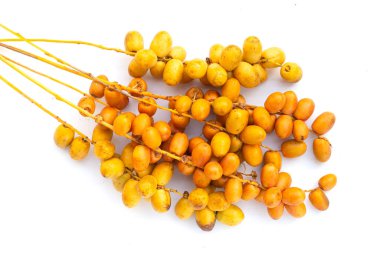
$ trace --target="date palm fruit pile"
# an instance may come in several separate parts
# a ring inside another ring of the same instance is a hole
[[[128,209],[137,206],[142,199],[149,199],[154,210],[161,213],[166,212],[173,206],[176,216],[182,220],[194,217],[199,227],[206,231],[212,230],[216,222],[231,226],[241,223],[245,214],[238,205],[239,201],[259,201],[265,206],[270,217],[276,220],[281,218],[285,209],[294,218],[303,217],[306,213],[305,199],[307,194],[310,202],[317,210],[324,211],[330,206],[326,193],[335,186],[337,179],[334,174],[327,174],[320,178],[317,187],[306,190],[292,185],[291,174],[281,170],[283,157],[291,159],[302,156],[307,151],[306,138],[313,138],[313,154],[319,162],[327,162],[331,155],[331,145],[325,135],[335,124],[335,115],[330,112],[322,112],[309,127],[306,122],[314,112],[315,104],[311,98],[298,98],[294,91],[274,92],[268,96],[263,106],[247,104],[240,87],[253,88],[266,81],[268,74],[267,69],[280,67],[280,75],[287,82],[298,82],[302,77],[302,69],[295,63],[285,63],[285,54],[280,48],[274,47],[263,50],[260,40],[253,36],[248,37],[241,48],[235,45],[224,46],[219,44],[212,45],[207,59],[186,60],[186,52],[183,47],[173,46],[170,34],[164,31],[157,33],[151,42],[149,49],[145,49],[142,35],[136,31],[128,32],[125,38],[125,50],[111,48],[87,42],[40,39],[28,39],[6,27],[0,26],[15,35],[18,39],[0,39],[0,49],[7,49],[44,62],[60,69],[90,80],[89,92],[84,92],[71,85],[21,64],[0,53],[0,60],[18,73],[96,123],[91,138],[54,114],[23,92],[0,74],[0,79],[16,91],[61,122],[54,134],[55,143],[61,148],[67,148],[72,159],[81,160],[87,158],[92,145],[94,154],[100,161],[100,175],[111,180],[116,190],[121,192],[122,201]],[[128,85],[108,80],[106,75],[95,76],[68,63],[35,44],[35,42],[44,42],[84,44],[133,56],[127,69],[132,78]],[[186,93],[173,96],[151,93],[143,77],[148,73],[172,87],[198,79],[204,85],[204,89],[190,86]],[[83,95],[78,102],[72,103],[24,72],[22,68],[53,80]],[[194,188],[187,191],[171,188],[170,183],[175,169],[193,181]],[[47,59],[8,44],[17,41],[26,42],[44,53]],[[281,140],[280,149],[275,149],[262,144],[271,132]],[[187,135],[186,129],[191,120],[200,121],[203,126],[194,137]],[[125,138],[125,145],[121,153],[117,153],[113,139],[116,135]],[[155,120],[157,110],[168,111],[168,120]],[[138,114],[128,107],[130,100],[138,101]],[[180,195],[178,201],[172,205],[172,194]],[[96,106],[101,108],[100,114],[95,115]]]

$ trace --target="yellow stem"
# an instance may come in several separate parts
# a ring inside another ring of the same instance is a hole
[[[93,143],[92,140],[83,133],[74,127],[70,124],[63,120],[52,112],[40,104],[32,98],[18,88],[5,78],[4,77],[0,75],[0,79],[10,87],[25,98],[35,105],[43,111],[55,119],[62,124],[71,129],[83,138],[91,143]]]

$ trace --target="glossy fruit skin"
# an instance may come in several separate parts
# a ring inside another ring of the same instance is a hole
[[[304,216],[305,216],[306,212],[306,207],[304,203],[300,203],[302,204],[294,205],[285,205],[285,208],[289,214],[295,218],[300,218]]]
[[[335,187],[336,183],[337,183],[337,179],[336,175],[332,174],[327,174],[320,178],[318,184],[320,188],[324,191],[328,191]]]
[[[273,208],[277,206],[281,203],[282,196],[281,189],[277,187],[271,187],[265,191],[263,198],[264,204],[269,208]]]
[[[243,143],[253,145],[257,144],[261,144],[265,139],[266,137],[266,133],[264,129],[258,126],[254,125],[249,125],[241,132],[240,137]]]
[[[246,201],[255,199],[260,193],[260,188],[249,183],[244,183],[243,186],[243,191],[241,199],[246,200]]]
[[[164,186],[169,183],[173,175],[174,169],[173,164],[168,162],[161,162],[155,166],[152,172],[152,176],[153,176],[156,178],[157,182],[158,185],[163,186]]]
[[[280,152],[279,151],[275,151],[269,150],[265,152],[264,157],[264,164],[270,163],[274,164],[276,168],[280,171],[280,170],[282,166],[282,157]]]
[[[142,35],[137,31],[129,31],[126,35],[124,42],[125,46],[125,49],[128,51],[136,52],[144,48],[144,43]]]
[[[207,163],[204,168],[204,172],[208,178],[209,178],[212,180],[216,180],[222,177],[223,175],[223,171],[222,167],[219,163],[214,161],[211,161]]]
[[[163,74],[166,64],[166,63],[161,61],[157,61],[157,64],[151,68],[150,67],[150,72],[153,77],[162,79],[163,78]]]
[[[242,148],[242,154],[245,161],[250,165],[254,167],[258,166],[262,163],[263,159],[263,156],[262,151],[260,145],[254,145],[244,144]]]
[[[261,57],[263,61],[262,63],[261,63],[264,68],[274,68],[279,67],[284,63],[285,59],[285,54],[281,49],[276,47],[272,47],[267,49],[262,52]]]
[[[178,60],[184,61],[186,57],[186,51],[183,47],[179,46],[176,46],[172,47],[168,55],[170,57],[176,59],[180,59]]]
[[[239,87],[241,86],[239,82],[236,78],[229,78],[223,86],[221,92],[222,96],[224,96],[228,98],[233,102],[237,102],[238,98],[239,97],[241,88]]]
[[[128,112],[120,114],[116,117],[113,124],[114,128],[114,131],[117,135],[124,136],[131,130],[133,121],[134,121],[135,117],[136,116],[132,113]]]
[[[182,197],[177,203],[175,207],[175,213],[178,218],[182,220],[184,220],[188,219],[193,215],[194,211],[194,209],[192,205],[188,199]]]
[[[270,163],[268,163],[263,166],[260,177],[261,182],[263,186],[267,188],[274,187],[277,185],[279,177],[279,173],[278,170],[274,164]]]
[[[108,140],[111,141],[113,136],[113,131],[109,129],[104,127],[101,125],[97,125],[94,129],[92,135],[92,141],[96,143],[96,142],[104,140]]]
[[[125,184],[122,193],[122,199],[124,204],[129,208],[131,208],[135,206],[140,202],[141,198],[141,194],[138,192],[137,187],[138,181],[137,181],[133,179],[129,179]]]
[[[190,97],[186,96],[181,96],[176,100],[175,105],[175,109],[180,113],[184,113],[188,112],[191,108],[192,103],[192,99]]]
[[[292,182],[292,179],[289,173],[285,172],[280,172],[279,175],[278,181],[276,187],[281,188],[279,189],[284,190],[290,187]]]
[[[103,177],[109,178],[111,179],[115,179],[119,177],[124,174],[124,170],[125,172],[123,161],[118,158],[112,158],[105,161],[102,161],[100,171]]]
[[[122,192],[126,182],[131,178],[131,175],[128,173],[124,173],[123,175],[119,177],[112,180],[113,184],[114,187],[117,191]]]
[[[293,116],[297,119],[305,121],[308,120],[313,113],[315,108],[315,105],[313,100],[308,98],[302,98],[298,103],[296,109],[293,114]]]
[[[215,44],[210,48],[209,52],[209,56],[211,63],[219,63],[220,59],[221,56],[224,49],[224,46],[220,44]]]
[[[234,134],[238,134],[242,132],[247,125],[248,123],[249,114],[246,110],[240,109],[233,109],[228,115],[226,122],[226,128],[229,133]]]
[[[253,69],[257,74],[259,78],[260,83],[261,83],[267,80],[268,74],[266,69],[260,64],[254,64],[253,67]]]
[[[314,120],[314,121],[312,125],[312,129],[316,134],[321,135],[325,134],[334,126],[336,119],[335,115],[333,113],[329,112],[325,112],[321,114]]]
[[[197,120],[202,121],[206,119],[209,116],[210,112],[210,104],[207,100],[203,99],[197,99],[192,105],[191,109],[191,113],[193,117]]]
[[[135,78],[140,78],[146,74],[148,70],[149,69],[143,68],[139,65],[135,59],[132,59],[128,67],[128,71],[129,75]]]
[[[106,88],[105,91],[105,98],[108,105],[112,107],[116,108],[120,110],[124,109],[129,103],[129,98],[125,95],[114,89]]]
[[[232,204],[238,202],[241,198],[243,191],[243,186],[241,181],[237,179],[233,178],[230,178],[225,184],[225,197],[228,202]]]
[[[231,226],[235,226],[241,223],[244,219],[244,214],[243,212],[238,206],[234,205],[230,205],[226,210],[217,212],[217,217],[216,215],[217,220],[225,225]]]
[[[96,98],[102,98],[104,95],[105,89],[105,85],[95,80],[93,80],[90,86],[89,91],[90,95]],[[105,81],[108,81],[108,79],[107,77],[103,75],[100,75],[95,78],[100,79]]]
[[[204,209],[207,205],[209,200],[209,196],[206,190],[205,190],[201,188],[195,188],[195,189],[191,191],[188,198],[194,209],[195,210],[200,210]]]
[[[208,143],[204,142],[200,143],[192,150],[191,156],[192,160],[192,161],[194,165],[201,168],[205,166],[206,164],[210,159],[212,155],[212,151],[211,147]]]
[[[184,155],[187,150],[189,143],[189,141],[187,136],[185,133],[181,133],[179,132],[174,135],[170,143],[170,147],[169,148],[170,152],[176,154],[174,155],[180,156]]]
[[[216,133],[220,132],[220,129],[214,126],[208,124],[204,124],[202,131],[203,134],[206,139],[211,140]],[[207,122],[217,126],[222,126],[222,124],[220,122],[213,120]]]
[[[141,113],[145,113],[152,117],[156,112],[157,111],[157,107],[155,105],[157,104],[155,99],[148,97],[143,99],[147,102],[143,102],[141,100],[138,104],[138,111]]]
[[[281,111],[283,113],[287,115],[292,115],[295,110],[296,110],[298,103],[298,99],[296,95],[293,91],[286,91],[285,93],[284,91],[285,99],[286,101],[284,106]]]
[[[171,134],[171,129],[168,123],[167,123],[163,121],[158,121],[154,123],[154,127],[159,131],[161,138],[162,141],[164,142],[168,140],[170,138]]]
[[[157,189],[157,178],[151,175],[146,175],[142,177],[138,183],[137,188],[143,198],[149,198],[153,196],[156,193]]]
[[[151,197],[151,202],[153,209],[157,212],[162,213],[166,212],[170,209],[171,205],[171,197],[169,192],[163,189],[158,189],[155,194]]]
[[[315,189],[309,193],[309,199],[313,206],[320,211],[324,211],[328,209],[329,205],[329,201],[325,193],[319,188]]]
[[[222,116],[226,115],[232,110],[233,106],[232,102],[229,98],[222,96],[220,96],[214,100],[212,104],[214,113],[217,115]]]
[[[219,132],[212,138],[211,142],[211,146],[212,152],[215,157],[221,157],[225,156],[228,152],[230,148],[231,142],[230,136],[227,133],[223,132]]]
[[[264,104],[266,110],[270,113],[277,113],[281,111],[284,107],[286,102],[286,98],[284,94],[280,92],[275,92],[271,94],[270,94],[266,100]]]
[[[303,73],[301,68],[298,64],[290,62],[283,64],[280,70],[280,74],[282,78],[288,82],[293,83],[298,82],[300,79],[301,81],[302,75]]]
[[[204,99],[205,99],[210,102],[212,102],[219,97],[220,97],[220,95],[218,91],[216,90],[210,90],[206,91],[204,95]]]
[[[205,61],[201,59],[194,59],[187,62],[186,61],[186,66],[185,70],[187,75],[191,78],[194,79],[199,79],[206,75],[208,65],[207,65],[206,61]]]
[[[129,143],[124,147],[120,158],[123,162],[125,167],[130,168],[128,169],[133,169],[133,155],[134,145],[133,143]]]
[[[215,224],[216,218],[215,212],[212,211],[206,207],[207,208],[205,208],[201,210],[195,211],[195,216],[197,224],[203,231],[211,231],[213,228]]]
[[[160,133],[155,127],[151,127],[151,126],[145,128],[142,135],[142,139],[145,145],[154,150],[161,146],[162,141]]]
[[[141,66],[141,68],[148,69],[156,65],[157,61],[157,56],[153,50],[147,49],[142,49],[136,52],[134,59],[139,66]]]
[[[72,141],[69,152],[72,159],[75,160],[82,160],[86,157],[87,157],[90,147],[90,143],[82,137],[77,137]]]
[[[150,49],[151,49],[155,52],[158,57],[164,57],[168,55],[171,50],[172,46],[172,39],[169,33],[165,31],[159,31],[154,37],[150,45]]]
[[[105,106],[100,113],[100,115],[105,122],[109,124],[113,125],[114,121],[118,115],[119,113],[118,109],[109,106]],[[103,128],[107,128],[105,127],[101,125]]]
[[[307,146],[304,141],[289,140],[284,142],[283,142],[281,146],[281,150],[284,157],[289,158],[293,158],[298,157],[302,155],[306,152],[307,148]]]
[[[204,94],[202,89],[198,87],[192,87],[187,90],[186,95],[187,96],[193,100],[197,100],[203,98],[204,98]]]
[[[283,214],[284,210],[284,205],[285,204],[281,203],[275,207],[271,208],[268,207],[267,210],[269,215],[272,219],[277,220],[281,218]]]
[[[246,88],[251,88],[255,87],[261,83],[260,78],[254,67],[250,64],[246,62],[240,62],[233,72],[234,77],[238,80],[241,85],[242,86]]]
[[[225,198],[224,192],[214,192],[210,194],[209,195],[209,200],[207,206],[210,210],[215,211],[222,211],[227,209],[230,205],[230,204]]]
[[[271,130],[273,127],[274,123],[271,118],[271,116],[267,110],[263,107],[256,107],[252,112],[252,119],[254,124],[263,128],[267,133],[271,132]]]
[[[238,155],[234,153],[227,153],[219,162],[222,168],[224,177],[225,176],[227,176],[231,175],[237,171],[240,165],[240,159]]]
[[[183,131],[187,126],[190,122],[190,118],[186,117],[185,116],[173,113],[171,113],[170,119],[171,119],[170,121],[174,127],[181,131]],[[172,132],[176,132],[174,131],[172,130]]]
[[[113,157],[115,152],[115,145],[110,142],[111,141],[105,140],[103,141],[99,141],[94,144],[94,152],[95,156],[101,160],[107,160]]]
[[[262,46],[260,41],[259,38],[258,38],[254,36],[250,36],[245,39],[243,46],[243,60],[251,64],[257,63],[260,60],[262,51]]]
[[[65,148],[69,146],[72,142],[74,138],[75,132],[70,128],[62,124],[56,128],[54,135],[54,140],[56,145],[61,148]]]
[[[183,75],[184,67],[182,61],[181,61],[177,59],[170,59],[166,64],[163,73],[163,79],[165,83],[171,86],[175,86],[179,84],[181,80]]]
[[[293,136],[296,141],[303,141],[307,139],[309,133],[309,129],[305,122],[301,120],[295,120],[293,123]]]
[[[275,131],[277,136],[281,139],[286,139],[291,136],[293,129],[293,120],[291,116],[287,115],[280,115],[277,119],[275,123]]]
[[[223,86],[226,82],[228,78],[228,76],[226,70],[220,65],[216,63],[213,63],[209,65],[207,71],[207,79],[210,84],[215,87],[219,87]]]
[[[141,113],[135,117],[132,123],[132,127],[131,128],[133,135],[137,136],[141,136],[146,128],[151,126],[152,124],[152,118],[148,115],[144,113]]]
[[[305,192],[301,189],[297,187],[292,187],[285,189],[282,193],[282,201],[284,204],[293,206],[298,205],[304,202],[305,198]]]
[[[150,151],[151,152],[149,148],[145,146],[141,145],[137,145],[134,149],[132,155],[132,163],[133,167],[137,172],[146,170],[149,166],[151,153],[150,155]]]
[[[235,135],[232,135],[230,136],[231,140],[231,144],[229,152],[234,153],[238,152],[242,148],[243,144],[239,137]]]
[[[320,137],[313,140],[313,152],[316,159],[321,162],[325,162],[328,161],[331,156],[331,145],[327,139],[322,137]]]
[[[243,54],[240,48],[234,45],[229,45],[223,49],[221,56],[219,60],[220,65],[227,71],[231,71],[235,69],[238,66],[242,59],[243,55]]]
[[[96,106],[94,99],[91,97],[85,96],[81,98],[78,103],[78,106],[88,113],[93,114],[95,112]],[[87,117],[86,113],[80,112],[81,115],[85,117]]]

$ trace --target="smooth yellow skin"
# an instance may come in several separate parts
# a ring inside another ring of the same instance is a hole
[[[211,148],[213,153],[215,157],[221,157],[225,156],[228,152],[230,148],[231,142],[230,136],[227,133],[223,132],[217,132],[219,133],[215,134],[211,141]]]
[[[251,37],[246,38],[243,45],[243,60],[251,64],[257,63],[260,60],[262,51],[262,46],[260,41],[259,38],[258,38],[254,36],[249,36]]]
[[[117,158],[111,158],[101,163],[100,171],[103,177],[109,178],[111,179],[115,179],[119,177],[124,174],[125,168],[124,169],[124,164],[121,159]]]
[[[242,148],[242,154],[245,161],[250,165],[254,167],[258,166],[262,163],[263,159],[263,156],[262,151],[260,145],[254,145],[244,144]]]
[[[314,111],[315,105],[312,99],[306,98],[302,99],[298,102],[296,109],[293,114],[293,116],[297,119],[305,121],[310,118]]]
[[[172,153],[177,154],[175,155],[180,156],[184,155],[187,150],[189,143],[189,141],[187,135],[184,133],[179,132],[175,134],[174,135],[170,143],[169,150]]]
[[[157,180],[154,176],[150,175],[145,175],[147,176],[142,177],[139,182],[137,186],[138,190],[143,198],[149,198],[153,196],[156,193],[157,189]]]
[[[230,178],[225,184],[225,190],[224,195],[225,193],[225,198],[227,201],[228,202],[232,204],[237,202],[241,199],[243,191],[243,186],[241,181],[237,179],[233,178]]]
[[[163,77],[163,73],[166,65],[166,63],[161,61],[157,61],[156,65],[154,65],[151,69],[150,67],[150,72],[153,77],[157,78],[161,78]]]
[[[328,161],[331,155],[331,145],[327,139],[325,138],[320,137],[313,140],[313,151],[315,158],[321,162],[325,162]]]
[[[195,210],[199,210],[204,209],[207,205],[209,200],[209,196],[206,190],[205,190],[201,188],[196,188],[189,194],[189,198],[188,198],[194,209]]]
[[[173,59],[177,59],[181,61],[184,61],[186,57],[186,51],[183,47],[179,46],[174,46],[170,51],[168,56]]]
[[[283,64],[280,70],[280,74],[283,79],[288,82],[293,83],[300,81],[302,77],[303,73],[301,68],[298,64],[290,62]]]
[[[109,129],[104,127],[101,125],[97,125],[94,129],[92,135],[92,139],[96,144],[96,142],[106,140],[111,141],[113,136],[113,131]]]
[[[83,160],[88,154],[90,147],[90,143],[87,141],[82,138],[84,137],[77,137],[72,141],[69,152],[72,159],[77,160]]]
[[[206,100],[202,98],[200,99],[198,99],[192,104],[191,111],[192,116],[197,120],[203,121],[204,120],[209,116],[210,112],[210,103]]]
[[[284,190],[290,187],[292,182],[292,179],[289,173],[285,172],[280,172],[278,178],[278,183],[277,181],[276,187],[281,188],[279,189]]]
[[[208,161],[209,161],[212,155],[212,149],[210,145],[207,143],[204,142],[200,143],[192,150],[191,155],[191,159],[194,165],[200,168],[204,167]]]
[[[222,116],[226,115],[231,111],[233,106],[232,102],[228,97],[220,96],[214,100],[212,104],[213,108],[213,112],[217,115]]]
[[[277,220],[281,218],[283,214],[284,210],[284,205],[285,204],[281,203],[280,204],[273,208],[267,208],[268,213],[271,218],[275,220]]]
[[[209,195],[209,199],[207,207],[211,210],[214,211],[223,211],[227,209],[230,205],[230,204],[225,198],[224,192],[214,192]]]
[[[126,145],[123,150],[120,158],[123,162],[125,166],[126,167],[130,169],[134,168],[133,167],[133,153],[134,147],[133,143],[130,143]]]
[[[241,85],[246,88],[251,88],[255,87],[261,83],[260,78],[258,74],[252,65],[246,62],[240,62],[233,72],[234,77],[238,80]]]
[[[275,123],[275,132],[277,136],[281,139],[286,139],[291,136],[293,129],[293,120],[291,116],[287,115],[280,115],[277,119]]]
[[[198,168],[196,168],[193,173],[193,182],[196,187],[204,188],[210,185],[211,181],[211,179],[207,177],[203,170]],[[193,168],[188,168],[189,171],[193,170],[191,169]]]
[[[238,155],[234,153],[230,152],[231,153],[226,154],[219,162],[222,167],[223,173],[223,175],[228,176],[234,174],[238,169],[240,165],[240,159]]]
[[[261,182],[264,187],[271,188],[269,187],[274,187],[277,185],[279,178],[279,174],[278,170],[274,164],[270,163],[268,163],[263,166],[260,177]]]
[[[269,208],[273,208],[277,206],[281,203],[282,197],[282,193],[280,188],[276,187],[272,187],[268,189],[267,189],[264,194],[263,197],[264,204]]]
[[[271,116],[267,110],[263,107],[257,107],[253,110],[252,115],[252,119],[254,124],[261,127],[268,133],[269,133],[272,127],[273,123],[271,117]]]
[[[186,220],[190,218],[193,214],[195,210],[194,209],[192,205],[188,199],[182,197],[177,203],[175,207],[175,213],[178,218],[182,220]]]
[[[273,151],[269,150],[265,152],[264,157],[264,164],[271,163],[275,165],[278,170],[280,170],[282,166],[282,157],[280,152],[278,151]]]
[[[222,67],[227,71],[231,71],[235,69],[238,66],[242,59],[243,55],[242,50],[237,46],[233,45],[229,45],[223,49],[219,62]]]
[[[129,31],[126,35],[124,42],[125,46],[125,49],[128,51],[136,52],[144,48],[144,43],[142,35],[137,31]]]
[[[234,205],[230,205],[226,210],[218,212],[216,217],[218,221],[222,223],[223,224],[230,226],[235,226],[239,224],[243,221],[244,217],[244,213],[243,212],[238,206]]]
[[[261,63],[264,68],[274,68],[279,67],[284,63],[285,59],[285,54],[281,49],[276,47],[271,47],[273,48],[269,48],[263,51],[261,57],[262,63]]]
[[[175,108],[178,112],[183,113],[184,113],[188,112],[191,108],[192,103],[192,99],[189,97],[185,95],[184,96],[180,96],[176,101],[175,104]]]
[[[243,143],[253,145],[257,144],[261,144],[265,139],[266,137],[266,133],[264,129],[258,126],[254,125],[249,125],[241,132],[240,137]]]
[[[209,57],[211,62],[214,63],[219,63],[222,53],[224,49],[224,46],[220,44],[216,44],[212,46],[209,51]]]
[[[139,78],[145,75],[148,70],[147,68],[144,68],[140,65],[139,65],[135,59],[132,59],[128,67],[128,72],[130,76],[137,78]]]
[[[286,91],[285,93],[284,91],[285,99],[286,101],[284,106],[281,111],[283,114],[292,115],[293,113],[296,109],[298,103],[298,99],[296,95],[293,91]]]
[[[152,118],[148,115],[144,113],[141,113],[136,116],[132,122],[132,126],[131,128],[133,135],[137,136],[141,136],[146,128],[151,126],[152,122]]]
[[[128,132],[130,132],[134,118],[135,118],[133,114],[129,113],[122,113],[115,118],[113,126],[114,126],[114,131],[117,135],[121,136],[125,136]]]
[[[157,180],[157,184],[161,186],[164,186],[169,183],[173,175],[174,170],[173,163],[165,162],[161,162],[155,166],[152,172],[152,176],[156,178]]]
[[[260,193],[260,188],[249,183],[245,183],[243,186],[243,191],[241,199],[246,200],[246,201],[255,199]]]
[[[195,216],[197,224],[203,231],[211,231],[213,228],[215,224],[216,218],[215,212],[206,207],[207,208],[205,208],[201,210],[195,211]]]
[[[295,120],[293,123],[293,135],[294,139],[298,141],[302,141],[307,139],[309,133],[309,129],[307,125],[304,121],[300,120]]]
[[[156,65],[157,61],[157,56],[154,52],[153,50],[147,49],[140,49],[136,54],[134,59],[138,65],[145,69],[149,69]]]
[[[183,75],[184,67],[182,61],[181,61],[177,59],[171,59],[166,63],[163,74],[163,79],[165,83],[171,86],[175,86],[179,84],[181,80]]]
[[[234,153],[238,152],[241,148],[243,144],[239,137],[235,135],[232,135],[230,136],[231,140],[231,144],[229,152]]]
[[[242,132],[247,125],[248,123],[249,114],[247,110],[236,108],[238,109],[233,109],[229,114],[226,121],[226,129],[229,133],[234,134],[238,134]]]
[[[289,214],[295,218],[300,218],[304,216],[305,216],[306,212],[306,207],[304,203],[302,203],[298,205],[289,206],[291,205],[285,205],[285,208]]]
[[[313,206],[320,211],[324,211],[328,209],[329,205],[329,200],[324,192],[319,188],[317,188],[309,193],[309,199]]]
[[[153,39],[150,45],[150,49],[151,49],[155,52],[158,57],[164,57],[168,55],[171,50],[172,46],[172,39],[169,33],[165,31],[161,31],[157,33]]]
[[[61,148],[65,148],[69,146],[72,142],[74,138],[75,133],[72,129],[67,127],[62,124],[56,128],[54,135],[54,140],[57,146]]]
[[[95,143],[94,148],[94,152],[95,156],[101,160],[105,160],[109,159],[114,156],[115,152],[115,145],[109,141],[107,140],[103,140],[105,141],[99,141]]]
[[[275,92],[271,94],[270,94],[266,100],[264,104],[266,110],[270,113],[276,113],[281,111],[285,105],[286,101],[286,98],[284,94],[280,92]]]
[[[169,192],[163,189],[158,189],[155,194],[151,197],[151,202],[153,209],[157,212],[162,213],[166,212],[170,209],[171,203],[171,197]]]
[[[124,204],[129,208],[131,208],[135,206],[139,203],[141,199],[141,195],[137,188],[138,181],[137,181],[133,179],[129,179],[125,184],[122,193],[122,199]]]
[[[121,176],[112,180],[113,184],[114,187],[117,191],[122,192],[125,184],[131,177],[132,176],[128,173],[126,173]]]
[[[144,131],[142,135],[142,139],[145,145],[154,150],[158,148],[161,145],[162,141],[160,133],[155,127],[149,126],[144,129]]]
[[[336,119],[335,115],[333,113],[329,112],[325,112],[321,114],[320,114],[314,121],[312,125],[312,129],[317,135],[321,135],[325,134],[334,126]]]
[[[240,94],[240,85],[239,81],[235,78],[231,78],[227,80],[227,81],[223,86],[221,92],[222,96],[229,98],[232,102],[237,102],[238,98]]]
[[[284,157],[289,158],[293,158],[298,157],[302,155],[306,152],[307,148],[307,146],[304,141],[289,140],[287,141],[286,141],[281,144],[281,151]]]
[[[141,145],[137,145],[134,149],[132,155],[132,166],[137,172],[146,170],[147,169],[148,169],[150,161],[150,152],[151,152],[149,148],[145,146]]]
[[[144,169],[146,170],[136,171],[138,176],[141,178],[143,177],[151,174],[153,170],[153,165],[151,164],[149,164],[148,168]]]
[[[305,192],[301,189],[297,187],[292,187],[285,189],[282,193],[282,202],[287,205],[293,205],[291,206],[298,205],[304,202],[305,198]]]
[[[322,177],[321,177],[318,183],[320,188],[325,191],[328,191],[335,187],[336,183],[337,183],[337,179],[336,175],[332,174],[328,174]]]
[[[207,62],[201,59],[193,59],[193,60],[186,62],[186,64],[185,71],[188,76],[193,79],[199,79],[206,75],[207,69],[208,67]]]
[[[207,79],[210,84],[215,87],[219,87],[223,86],[226,82],[228,78],[227,72],[226,71],[222,66],[217,63],[213,63],[209,65],[207,69]]]
[[[266,69],[260,64],[254,64],[253,67],[253,69],[257,74],[259,78],[260,82],[261,83],[267,80],[268,74]]]

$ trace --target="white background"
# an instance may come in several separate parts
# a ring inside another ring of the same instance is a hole
[[[57,123],[0,82],[0,252],[129,252],[151,250],[158,252],[245,250],[253,252],[310,252],[354,250],[364,252],[378,252],[379,202],[379,114],[379,50],[378,25],[380,21],[376,1],[182,1],[20,1],[2,1],[0,9],[0,21],[28,37],[38,37],[86,40],[122,48],[125,33],[129,30],[138,29],[144,36],[146,46],[157,31],[166,30],[171,33],[175,44],[185,47],[188,53],[188,59],[207,56],[209,47],[215,43],[242,45],[244,38],[252,34],[260,37],[264,47],[279,46],[286,52],[288,60],[300,63],[305,73],[301,82],[291,85],[281,82],[277,70],[272,71],[270,79],[258,88],[243,91],[251,104],[262,104],[268,94],[274,91],[295,90],[299,97],[312,97],[316,103],[315,115],[328,110],[335,112],[337,119],[335,127],[327,135],[333,146],[333,155],[328,163],[322,164],[315,162],[310,148],[304,157],[284,162],[283,170],[292,173],[294,185],[306,188],[314,187],[319,177],[330,172],[338,174],[338,186],[329,193],[330,207],[326,212],[316,212],[308,203],[308,214],[302,219],[296,220],[286,215],[280,221],[273,221],[267,216],[265,207],[253,201],[238,204],[245,210],[245,220],[241,225],[231,228],[217,223],[213,231],[208,233],[200,231],[193,220],[179,221],[171,210],[165,214],[156,214],[145,200],[137,208],[129,210],[122,205],[120,194],[114,190],[111,183],[99,175],[99,164],[92,154],[85,161],[77,162],[70,160],[68,153],[55,147],[52,136]],[[130,57],[83,46],[40,44],[59,56],[94,74],[106,74],[113,80],[127,84],[130,79],[127,70]],[[62,105],[12,72],[4,64],[0,64],[0,72],[60,115],[87,133],[95,125],[89,120],[84,120],[75,112]],[[16,55],[0,47],[0,52],[45,71],[86,90],[89,82]],[[147,77],[151,91],[169,94],[183,93],[188,86],[170,88]],[[191,188],[190,179],[177,174],[171,185],[182,190]],[[63,92],[75,102],[81,97],[71,92]],[[279,142],[270,137],[266,144],[278,147]],[[160,113],[158,118],[169,119],[167,113]],[[1,31],[0,37],[12,37],[8,33]],[[118,138],[119,151],[125,141]],[[196,124],[192,124],[190,133],[195,133]],[[173,195],[173,207],[178,197]],[[136,110],[133,102],[129,109]],[[55,84],[44,81],[53,88]],[[31,47],[22,47],[35,52]]]

